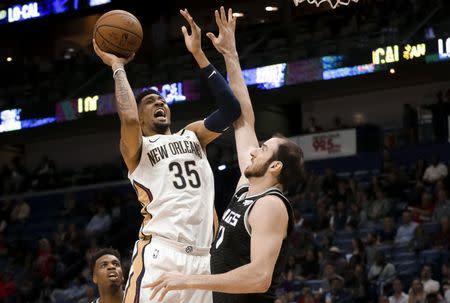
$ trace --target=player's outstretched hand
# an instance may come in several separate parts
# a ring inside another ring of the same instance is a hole
[[[190,27],[191,34],[189,34],[187,29],[186,26],[182,26],[181,30],[184,37],[185,43],[188,50],[193,54],[197,53],[202,51],[201,46],[201,31],[200,27],[196,24],[192,17],[189,13],[187,9],[183,9],[185,10],[180,10],[180,14],[185,18],[188,23]]]
[[[219,29],[219,34],[217,38],[213,33],[209,32],[206,35],[212,42],[215,47],[221,54],[225,55],[230,54],[234,54],[237,52],[236,49],[235,37],[236,19],[233,15],[232,8],[228,9],[228,17],[227,15],[223,6],[222,6],[219,11],[215,10],[215,17],[216,23]]]
[[[115,66],[119,65],[123,66],[130,62],[134,58],[135,54],[132,54],[130,57],[126,58],[117,57],[116,55],[102,51],[98,46],[94,38],[93,40],[93,44],[94,50],[95,52],[106,65],[111,66]]]
[[[152,292],[150,299],[151,301],[161,290],[161,294],[159,296],[159,301],[162,301],[168,292],[172,290],[180,290],[188,288],[187,281],[188,281],[188,277],[184,275],[176,273],[171,273],[167,272],[162,274],[158,279],[151,283],[143,286],[143,288],[151,288]]]

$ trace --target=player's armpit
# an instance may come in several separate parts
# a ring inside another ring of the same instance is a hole
[[[286,207],[281,199],[275,196],[265,196],[256,203],[250,212],[248,220],[251,230],[251,264],[254,264],[259,269],[260,273],[264,278],[264,288],[267,290],[270,286],[275,265],[281,249],[283,241],[287,234],[288,225],[289,219]]]
[[[185,129],[193,131],[196,135],[199,140],[202,147],[203,148],[204,148],[210,143],[220,136],[222,134],[208,130],[205,126],[204,121],[196,121],[186,126]]]

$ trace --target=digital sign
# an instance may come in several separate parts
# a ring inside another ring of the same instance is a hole
[[[181,82],[175,82],[177,83],[164,84],[159,86],[150,86],[149,89],[152,89],[158,91],[168,104],[170,104],[187,100],[187,98],[183,93],[183,83]],[[146,89],[148,88],[144,88],[144,90]]]
[[[438,49],[439,57],[443,59],[447,59],[450,58],[450,38],[446,38],[448,39],[438,39]]]
[[[279,88],[285,84],[285,79],[286,63],[281,63],[267,66],[243,70],[243,74],[246,85],[253,85],[258,84],[258,88],[263,89],[268,89]]]
[[[36,127],[55,122],[57,118],[51,117],[37,119],[21,120],[21,109],[15,109],[9,109],[0,111],[0,132],[7,132],[27,128],[31,128]]]
[[[59,14],[72,11],[76,11],[80,9],[92,7],[109,3],[112,1],[110,0],[76,0],[72,1],[66,0],[42,0],[38,1],[30,2],[22,4],[16,4],[1,10],[0,11],[0,24],[4,24],[11,23],[33,19],[51,15]]]
[[[372,51],[372,63],[376,65],[386,64],[399,62],[402,60],[410,60],[427,56],[427,46],[424,42],[419,44],[407,44],[402,47],[398,45],[377,48],[377,49]],[[399,53],[401,49],[402,53]]]

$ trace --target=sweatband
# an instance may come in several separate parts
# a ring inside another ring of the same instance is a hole
[[[241,110],[239,102],[233,93],[224,77],[218,72],[212,64],[210,64],[201,70],[202,77],[205,79],[212,94],[219,108],[208,116],[204,121],[204,125],[208,130],[219,133],[224,132],[233,122],[239,118],[241,114]]]

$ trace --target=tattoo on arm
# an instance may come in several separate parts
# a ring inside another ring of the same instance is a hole
[[[119,71],[115,77],[115,88],[116,102],[117,110],[121,119],[129,116],[133,116],[137,117],[137,107],[132,90],[128,82],[125,71]]]

